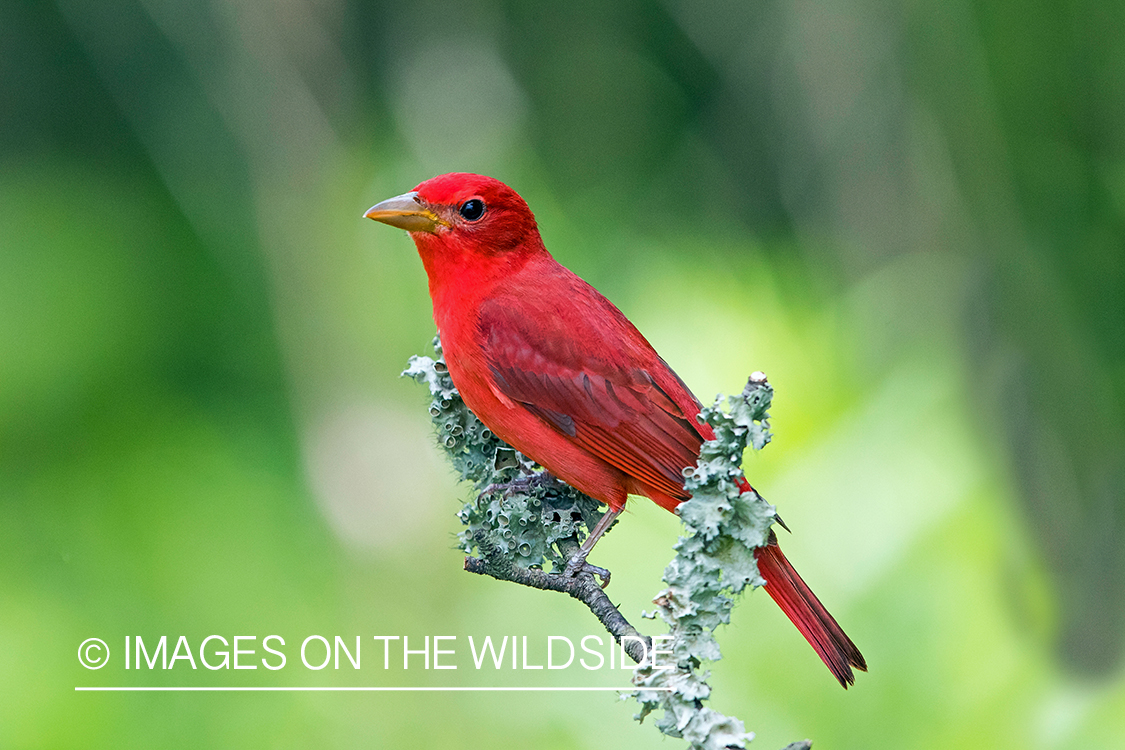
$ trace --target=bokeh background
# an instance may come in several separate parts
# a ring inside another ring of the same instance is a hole
[[[339,685],[624,684],[619,676],[477,672],[371,671],[380,654],[366,649],[364,670],[308,672],[293,663],[303,636],[596,634],[591,615],[569,599],[465,575],[452,542],[464,494],[432,443],[423,388],[397,377],[409,355],[426,351],[433,330],[423,271],[406,234],[359,218],[366,207],[443,171],[478,171],[504,179],[529,199],[553,254],[617,302],[702,398],[739,390],[748,372],[764,369],[776,387],[773,445],[747,460],[748,474],[794,529],[784,548],[864,651],[872,670],[845,694],[762,591],[746,597],[720,636],[727,657],[714,666],[715,709],[741,717],[766,749],[807,737],[828,748],[1125,748],[1125,4],[1100,0],[888,2],[878,0],[463,2],[17,0],[0,4],[0,747],[673,747],[610,694],[75,694],[75,685]],[[193,647],[210,634],[286,637],[290,662],[285,672],[123,671],[123,636],[187,636]],[[611,595],[633,619],[657,592],[679,523],[640,501],[595,554],[614,574]],[[118,649],[107,669],[90,673],[75,662],[76,644],[93,635]]]

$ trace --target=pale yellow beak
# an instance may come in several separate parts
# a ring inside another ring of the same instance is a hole
[[[412,191],[383,201],[370,208],[363,216],[411,232],[422,232],[435,233],[438,227],[447,225],[426,204],[416,192]]]

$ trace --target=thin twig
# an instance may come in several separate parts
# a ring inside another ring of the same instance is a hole
[[[481,552],[482,558],[467,556],[463,564],[466,571],[538,589],[565,593],[585,604],[625,651],[634,662],[641,663],[647,653],[651,653],[651,639],[635,629],[611,601],[592,574],[585,572],[573,577],[520,567],[504,557],[483,533],[473,534],[477,547]]]

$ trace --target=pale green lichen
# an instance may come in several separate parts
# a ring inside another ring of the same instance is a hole
[[[765,543],[776,512],[755,492],[740,492],[742,453],[748,446],[759,449],[769,442],[768,413],[773,391],[764,377],[751,379],[741,395],[729,398],[727,411],[722,410],[720,396],[711,407],[703,407],[699,419],[712,425],[717,439],[704,443],[697,466],[685,470],[685,485],[693,497],[677,509],[687,532],[675,545],[676,555],[664,572],[665,589],[656,599],[657,613],[669,626],[671,657],[662,657],[672,668],[653,669],[651,663],[639,666],[634,672],[635,697],[641,704],[638,721],[658,709],[664,714],[654,722],[663,734],[685,739],[697,750],[741,749],[753,736],[737,718],[727,717],[702,704],[712,693],[701,663],[722,658],[713,631],[729,620],[734,595],[761,584],[753,549]],[[429,411],[441,444],[462,479],[472,482],[477,492],[457,514],[467,528],[459,534],[460,549],[471,555],[477,548],[475,535],[483,534],[501,555],[523,568],[564,566],[567,558],[559,550],[559,541],[581,539],[603,514],[600,503],[560,482],[549,480],[538,466],[496,437],[466,408],[448,374],[438,338],[433,339],[437,358],[414,356],[403,374],[427,385],[432,397]]]
[[[685,739],[698,749],[742,748],[753,736],[738,719],[725,716],[701,704],[710,694],[707,671],[701,671],[702,662],[719,660],[722,654],[713,633],[720,624],[729,623],[734,596],[748,587],[764,585],[754,558],[754,548],[765,544],[776,513],[757,493],[740,491],[742,453],[748,445],[759,449],[769,442],[768,415],[773,389],[764,379],[752,379],[741,395],[728,398],[728,412],[722,410],[720,396],[711,407],[704,407],[699,418],[713,426],[716,438],[703,444],[697,467],[685,471],[685,485],[693,497],[677,508],[687,533],[675,544],[676,555],[663,573],[667,588],[656,597],[657,613],[669,626],[671,656],[655,670],[651,663],[640,665],[634,672],[635,697],[641,704],[638,721],[659,708],[665,712],[655,723],[661,733]]]
[[[561,540],[584,537],[603,515],[601,504],[563,483],[552,480],[535,464],[491,433],[465,405],[453,384],[442,356],[440,341],[434,338],[435,358],[414,355],[403,373],[428,386],[432,397],[429,411],[441,445],[463,480],[471,481],[477,491],[457,514],[467,528],[459,534],[459,548],[472,555],[476,549],[475,534],[483,533],[497,551],[522,568],[550,568],[565,565],[566,558],[557,547]]]

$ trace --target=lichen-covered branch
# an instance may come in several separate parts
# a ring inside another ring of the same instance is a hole
[[[465,406],[454,386],[441,356],[440,341],[434,338],[437,359],[421,356],[412,357],[404,374],[428,386],[432,396],[429,412],[447,455],[462,479],[473,483],[477,493],[457,514],[467,528],[459,536],[461,549],[470,554],[479,547],[478,536],[483,535],[494,555],[501,556],[520,568],[555,569],[564,566],[569,556],[564,552],[568,539],[585,536],[603,515],[601,504],[553,477],[499,439]]]
[[[754,373],[741,395],[728,398],[728,412],[721,409],[721,397],[698,415],[715,429],[716,439],[704,443],[696,468],[685,470],[687,488],[693,496],[677,508],[686,532],[675,545],[676,555],[663,573],[667,587],[656,597],[657,613],[669,626],[674,667],[655,669],[650,665],[640,665],[634,673],[635,696],[641,705],[638,721],[659,708],[665,713],[655,722],[658,729],[665,734],[686,739],[698,750],[742,749],[753,736],[738,719],[721,714],[702,704],[712,692],[701,662],[721,659],[721,652],[713,634],[718,625],[729,622],[734,596],[749,586],[762,586],[753,549],[765,543],[776,512],[757,493],[740,490],[742,454],[746,447],[762,448],[770,439],[767,418],[773,390],[761,373]]]
[[[457,513],[467,529],[459,535],[460,546],[467,554],[464,570],[539,589],[565,593],[585,604],[633,660],[639,663],[651,647],[649,638],[640,634],[616,608],[590,573],[569,578],[546,570],[562,571],[583,538],[602,516],[601,504],[549,475],[496,437],[464,405],[441,358],[440,340],[434,339],[437,358],[413,356],[405,373],[428,386],[433,398],[429,410],[441,442],[456,470],[476,487],[476,496]]]
[[[540,569],[524,568],[517,565],[492,546],[486,534],[478,531],[474,538],[482,557],[466,556],[464,563],[464,570],[538,589],[565,593],[586,605],[633,661],[639,664],[651,650],[651,639],[637,631],[613,604],[591,574],[586,573],[573,577],[547,573]]]
[[[753,737],[738,719],[723,715],[704,705],[711,692],[702,663],[722,658],[712,632],[729,619],[734,594],[762,584],[752,551],[765,542],[776,513],[756,492],[739,492],[742,454],[748,445],[760,450],[769,440],[767,414],[773,391],[762,374],[756,372],[741,395],[730,398],[725,412],[719,399],[699,415],[715,429],[716,439],[704,443],[697,467],[685,469],[686,487],[694,496],[678,508],[686,533],[675,546],[676,554],[663,575],[667,588],[656,597],[657,613],[669,626],[671,664],[656,668],[643,656],[651,651],[651,640],[637,631],[616,608],[588,572],[572,577],[560,574],[582,540],[604,515],[600,503],[559,481],[493,435],[463,404],[442,361],[440,342],[435,337],[436,358],[413,356],[403,374],[427,385],[432,397],[430,412],[441,443],[462,479],[472,482],[477,492],[457,515],[467,528],[458,535],[467,571],[534,588],[565,593],[585,604],[639,666],[634,674],[635,697],[641,704],[640,720],[658,708],[664,713],[655,723],[660,732],[687,740],[698,750],[741,748]],[[788,746],[787,750],[810,747],[805,741]]]

